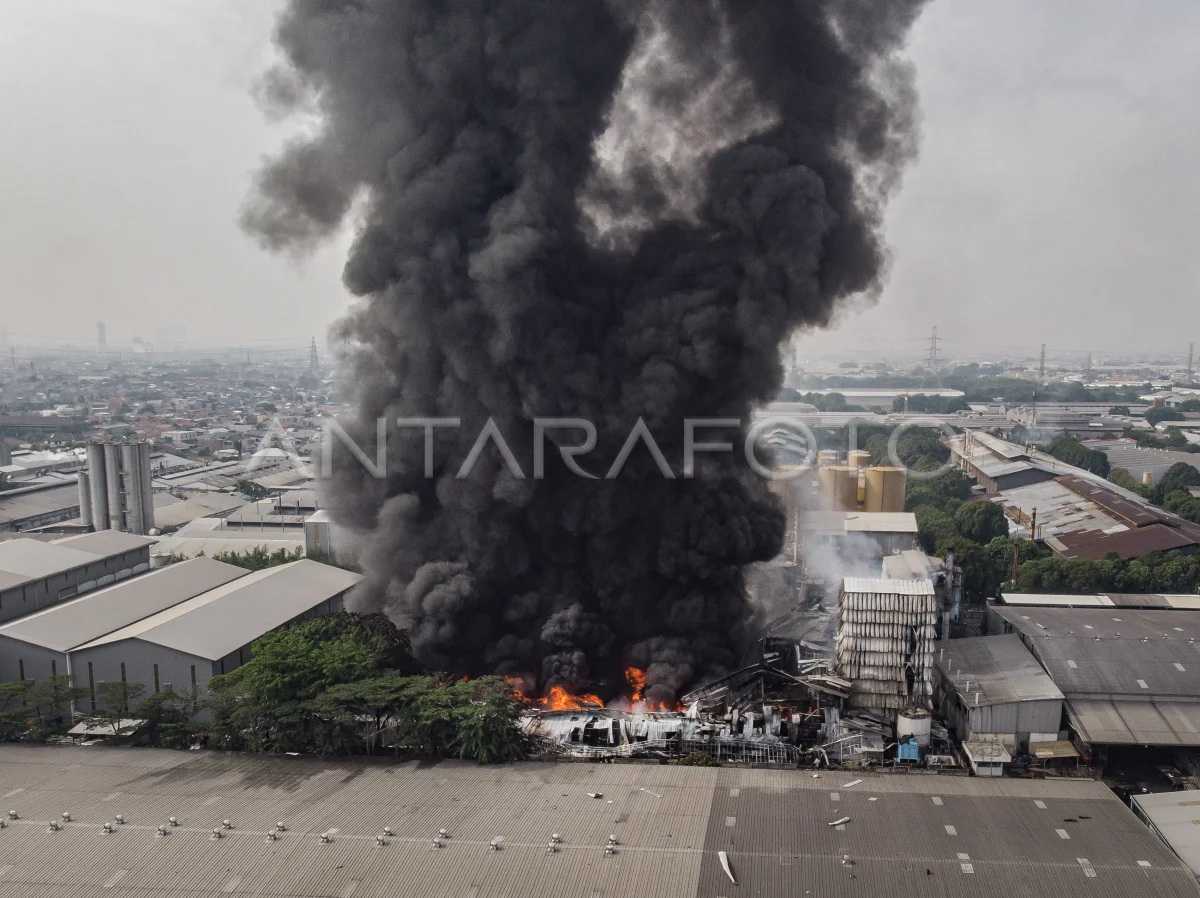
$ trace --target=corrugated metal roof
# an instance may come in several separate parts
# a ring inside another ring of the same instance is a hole
[[[78,488],[74,482],[62,485],[29,487],[11,490],[0,493],[0,524],[18,521],[44,514],[56,512],[78,506]]]
[[[1196,822],[1200,812],[1200,790],[1184,790],[1157,794],[1132,796],[1134,809],[1146,819],[1170,847],[1192,870],[1195,875],[1200,876],[1200,827]]]
[[[1154,608],[1188,610],[1200,610],[1200,595],[1192,594],[1131,594],[1117,593],[1095,594],[1048,594],[1002,593],[1001,598],[1004,604],[1011,606],[1078,607]]]
[[[1067,710],[1073,726],[1083,740],[1093,744],[1200,747],[1200,702],[1192,700],[1177,701],[1163,700],[1146,701],[1073,698],[1068,701]]]
[[[54,541],[54,544],[92,553],[101,556],[115,555],[153,544],[154,538],[109,529],[62,538]]]
[[[319,604],[348,590],[362,579],[361,575],[306,559],[257,571],[180,603],[78,647],[78,651],[127,639],[140,639],[203,658],[217,660],[304,613]]]
[[[58,651],[65,651],[142,619],[247,574],[245,569],[204,558],[178,563],[144,575],[138,576],[21,618],[0,627],[0,635]]]
[[[843,592],[859,594],[904,595],[934,595],[934,589],[931,579],[895,579],[846,577],[843,582]]]
[[[0,542],[0,571],[22,579],[15,582],[23,582],[42,578],[88,564],[94,564],[97,560],[97,554],[69,547],[26,538]]]
[[[907,512],[847,512],[845,518],[844,527],[846,532],[912,533],[916,534],[918,530],[915,514]]]
[[[996,898],[1025,894],[1096,898],[1198,898],[1200,889],[1188,868],[1100,783],[826,772],[817,781],[806,771],[769,771],[646,765],[525,764],[487,767],[453,762],[431,764],[295,759],[131,749],[0,746],[0,793],[22,817],[0,833],[0,895],[104,895],[121,896],[265,895],[325,898],[679,898],[920,895]],[[46,822],[68,809],[74,817],[59,833],[46,833]],[[172,814],[181,822],[166,838],[155,838],[154,829]],[[107,836],[99,826],[117,812],[129,821]],[[726,850],[739,885],[728,881],[717,852]],[[450,832],[444,848],[432,851],[430,838],[442,827]],[[227,817],[235,827],[220,841],[209,832]],[[274,843],[264,837],[279,819],[289,827]],[[546,853],[547,839],[557,831],[563,840],[559,853]],[[374,843],[385,825],[396,833],[385,847]],[[619,841],[615,855],[603,854],[609,833]],[[317,836],[332,829],[334,841],[323,845]],[[840,828],[826,825],[843,815],[851,820]],[[499,835],[503,850],[488,847]]]
[[[1195,611],[1128,609],[1055,608],[1024,606],[993,606],[994,612],[1025,635],[1028,646],[1067,697],[1127,698],[1146,702],[1159,698],[1200,699],[1200,616]]]
[[[1062,700],[1063,694],[1017,634],[947,640],[936,643],[936,666],[940,673],[962,693],[967,705],[991,705],[1025,701]]]

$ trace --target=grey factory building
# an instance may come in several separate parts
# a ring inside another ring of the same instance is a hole
[[[0,533],[16,533],[66,521],[78,516],[80,510],[77,483],[68,481],[64,482],[37,482],[29,485],[13,487],[0,492]]]
[[[0,542],[0,622],[11,620],[84,593],[149,570],[149,549],[152,539],[108,530],[46,542],[25,538]]]
[[[1066,697],[1068,720],[1081,740],[1094,748],[1125,745],[1180,747],[1200,747],[1200,616],[1195,611],[1166,609],[1003,606],[991,609],[1012,631],[1017,633]]]
[[[247,574],[245,569],[211,559],[203,558],[181,562],[147,574],[120,582],[9,622],[0,627],[0,683],[72,674],[69,653],[74,648]]]
[[[182,695],[202,692],[213,675],[229,672],[250,658],[250,643],[274,629],[296,620],[340,611],[345,594],[363,578],[355,573],[306,559],[244,575],[79,646],[70,652],[74,685],[91,690],[90,705],[95,707],[97,683],[122,681],[142,684],[148,693],[171,688]]]
[[[1016,633],[941,641],[935,645],[935,706],[962,742],[996,736],[1008,746],[1027,750],[1030,743],[1052,742],[1057,740],[1062,721],[1064,696]]]
[[[0,793],[19,816],[0,832],[0,896],[308,896],[320,898],[587,898],[637,895],[658,898],[786,898],[890,895],[989,898],[1054,895],[1058,898],[1199,898],[1200,888],[1190,870],[1101,783],[839,773],[691,767],[670,765],[401,763],[287,758],[131,749],[7,746],[0,748]],[[47,821],[71,813],[59,830],[47,833]],[[126,820],[107,834],[101,826],[119,814]]]

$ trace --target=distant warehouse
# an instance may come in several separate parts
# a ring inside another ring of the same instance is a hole
[[[35,680],[71,674],[69,651],[79,646],[247,574],[246,569],[204,558],[178,563],[140,577],[129,579],[23,617],[0,626],[0,682]]]
[[[17,618],[148,570],[150,538],[111,531],[102,531],[48,542],[24,538],[0,542],[0,622]]]
[[[69,652],[74,685],[91,691],[90,705],[96,706],[96,683],[121,681],[145,685],[148,694],[171,689],[180,694],[202,693],[212,676],[229,672],[250,659],[250,646],[256,639],[290,622],[341,611],[345,594],[363,578],[358,574],[306,559],[251,573],[158,612],[91,641]]]

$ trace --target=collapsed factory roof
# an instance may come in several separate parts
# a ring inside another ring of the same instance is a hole
[[[934,776],[888,776],[712,768],[661,765],[401,763],[343,762],[129,749],[4,746],[0,751],[0,790],[20,817],[0,833],[4,853],[0,887],[12,895],[61,894],[68,881],[77,894],[146,895],[246,894],[418,898],[508,897],[563,898],[634,894],[673,898],[905,895],[966,895],[1002,898],[1031,893],[1108,898],[1153,894],[1162,898],[1198,898],[1200,889],[1188,868],[1101,784],[1087,781],[1023,781]],[[67,809],[74,813],[58,832],[47,833],[45,823]],[[127,820],[108,835],[100,825],[118,812]],[[170,815],[180,822],[163,838],[154,832]],[[265,839],[278,820],[287,826],[274,842]],[[232,825],[219,840],[210,835],[226,818]],[[430,840],[441,828],[448,836],[436,851]],[[555,832],[562,838],[555,853],[546,847]],[[723,851],[736,886],[721,866]]]

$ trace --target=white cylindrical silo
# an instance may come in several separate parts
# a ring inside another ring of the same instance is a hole
[[[142,441],[139,445],[139,472],[141,477],[140,494],[144,527],[143,533],[148,532],[155,527],[150,444]]]
[[[89,528],[93,527],[93,520],[91,494],[88,471],[80,469],[77,482],[79,503],[79,515],[81,523],[84,527]]]
[[[126,519],[126,528],[130,533],[143,534],[145,530],[140,496],[141,490],[141,479],[139,471],[139,462],[140,458],[137,444],[125,443],[120,446],[122,469],[121,480],[125,503]]]
[[[120,448],[117,444],[108,443],[103,445],[108,515],[108,528],[115,530],[125,530],[125,523],[123,509],[123,499],[121,487],[121,467]]]
[[[104,448],[102,444],[94,442],[88,445],[87,453],[88,465],[88,478],[91,495],[91,506],[94,529],[101,530],[107,528],[109,523],[109,514],[105,457]]]

